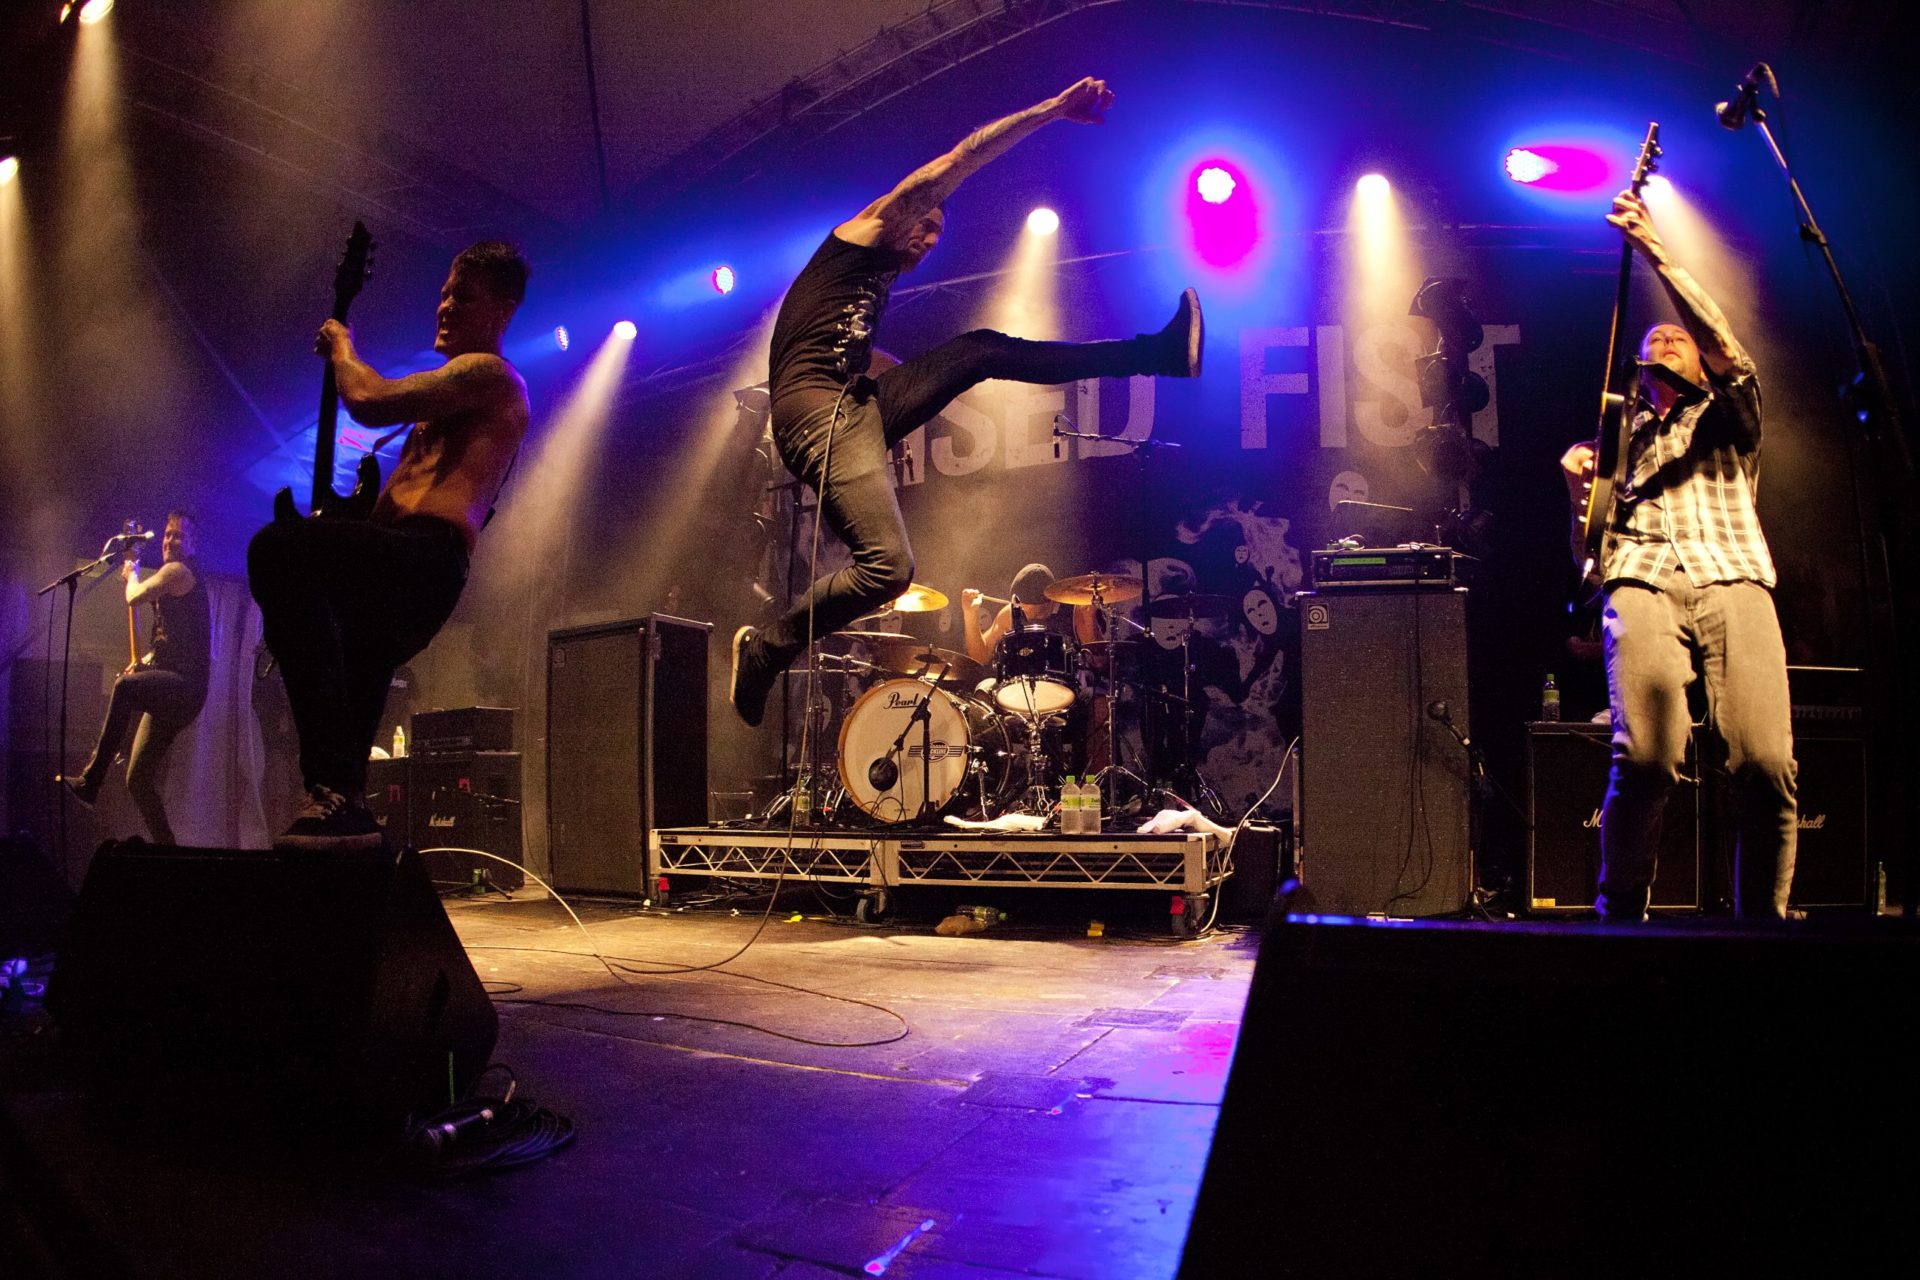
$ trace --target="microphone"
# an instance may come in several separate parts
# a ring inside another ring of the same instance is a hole
[[[1017,592],[1011,594],[1009,603],[1011,624],[1015,631],[1024,629],[1027,625],[1026,616],[1021,606],[1021,600]]]
[[[152,541],[157,535],[154,530],[147,530],[139,533],[114,535],[109,541],[120,543]]]
[[[868,771],[868,781],[877,791],[886,791],[893,787],[899,776],[899,768],[893,759],[891,750],[888,755],[872,762]]]
[[[1729,100],[1716,103],[1714,109],[1719,125],[1730,131],[1737,131],[1745,126],[1749,115],[1757,113],[1759,88],[1763,82],[1778,96],[1777,82],[1769,66],[1763,62],[1756,62],[1737,85],[1735,96]]]

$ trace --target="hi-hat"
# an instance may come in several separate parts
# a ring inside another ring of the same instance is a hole
[[[911,583],[906,591],[892,601],[889,607],[897,612],[931,612],[943,609],[949,604],[948,597],[933,588],[917,583]]]
[[[1097,603],[1113,604],[1136,599],[1142,595],[1145,583],[1138,577],[1097,573],[1092,573],[1054,581],[1044,589],[1044,596],[1059,603],[1077,606]]]

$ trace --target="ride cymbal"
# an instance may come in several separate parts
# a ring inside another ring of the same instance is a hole
[[[912,613],[937,611],[945,608],[949,602],[948,597],[935,589],[918,583],[911,583],[906,591],[892,601],[889,607],[895,611]]]
[[[1114,604],[1139,598],[1143,594],[1144,584],[1141,578],[1131,576],[1097,573],[1091,573],[1054,581],[1043,590],[1046,597],[1059,603],[1077,606],[1097,603]]]

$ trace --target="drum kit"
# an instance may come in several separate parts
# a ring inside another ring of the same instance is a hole
[[[1006,813],[1046,814],[1052,807],[1067,766],[1063,727],[1077,703],[1104,700],[1106,739],[1112,752],[1116,693],[1128,685],[1148,703],[1158,700],[1182,718],[1194,695],[1189,686],[1172,693],[1120,675],[1127,655],[1141,653],[1153,637],[1115,607],[1140,599],[1145,585],[1139,577],[1092,573],[1050,583],[1044,594],[1059,605],[1094,607],[1107,638],[1084,644],[1044,625],[1017,626],[1001,639],[988,665],[903,632],[877,629],[901,614],[938,611],[949,603],[944,593],[916,583],[882,610],[816,643],[810,661],[788,673],[816,691],[804,750],[796,765],[800,780],[766,817],[775,818],[788,803],[819,807],[805,817],[879,824],[931,823],[948,814],[989,821]],[[1233,602],[1225,597],[1179,596],[1150,601],[1146,614],[1157,630],[1163,618],[1190,631],[1199,619],[1227,616]],[[1144,794],[1151,786],[1114,760],[1099,772],[1113,811],[1123,780]]]

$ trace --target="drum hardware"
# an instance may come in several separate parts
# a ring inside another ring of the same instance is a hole
[[[1238,602],[1225,595],[1189,593],[1183,594],[1163,595],[1148,603],[1146,612],[1149,619],[1174,618],[1192,621],[1207,620],[1224,621],[1233,614]]]
[[[937,590],[919,583],[910,583],[907,589],[881,610],[882,614],[889,612],[913,613],[938,611],[947,607],[949,601],[947,596]]]
[[[971,802],[976,794],[982,814],[990,813],[995,802],[1006,794],[1014,753],[1008,734],[1008,717],[993,705],[924,680],[898,676],[876,683],[857,700],[842,723],[837,758],[839,778],[851,803],[876,822],[894,824],[931,819],[957,801]]]

